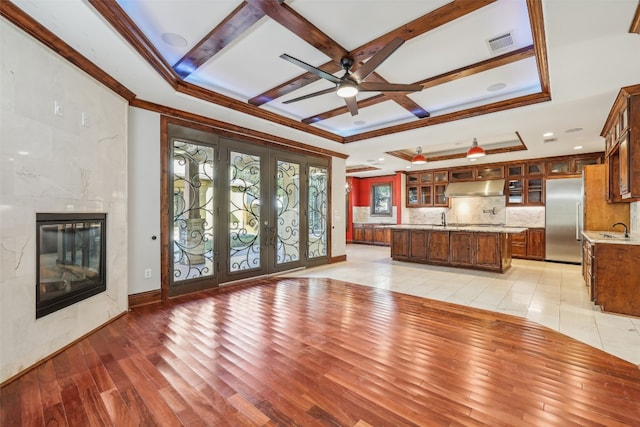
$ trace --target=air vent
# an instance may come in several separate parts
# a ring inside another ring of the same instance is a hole
[[[491,52],[494,53],[501,52],[514,45],[514,41],[511,32],[507,33],[487,40],[487,43]]]
[[[543,139],[543,143],[547,143],[556,142],[558,139],[554,137],[549,137],[551,138],[545,138]]]

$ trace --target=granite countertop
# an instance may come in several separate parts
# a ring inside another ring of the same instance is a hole
[[[628,238],[625,238],[623,232],[601,231],[583,231],[582,234],[589,242],[594,243],[622,244],[629,245],[640,245],[640,234],[630,233]]]
[[[401,229],[433,230],[454,231],[465,231],[507,233],[514,233],[516,234],[527,230],[527,227],[513,227],[495,224],[451,224],[444,226],[437,224],[400,224],[391,226],[392,228]]]

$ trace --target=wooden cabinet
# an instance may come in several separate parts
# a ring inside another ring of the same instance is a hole
[[[591,250],[590,259],[591,265],[586,268],[586,281],[587,287],[592,293],[594,303],[600,306],[603,311],[630,315],[635,316],[640,316],[640,276],[637,272],[637,261],[640,257],[640,245],[625,244],[587,243],[587,254]]]
[[[527,258],[527,234],[528,236],[527,230],[517,234],[512,234],[511,249],[512,257],[517,258]]]
[[[409,230],[402,230],[392,229],[391,232],[391,258],[399,260],[408,260],[409,254]]]
[[[608,203],[605,197],[606,190],[608,185],[606,165],[590,165],[584,168],[583,211],[583,226],[584,230],[612,230],[612,224],[619,222],[630,224],[630,207],[628,203]]]
[[[391,245],[391,238],[390,225],[384,224],[353,224],[353,243],[360,243],[387,246]]]
[[[475,180],[475,175],[474,168],[458,168],[449,171],[449,181],[452,182],[471,181]]]
[[[473,233],[469,232],[450,232],[450,255],[449,260],[451,265],[458,266],[469,266],[473,265],[473,250],[472,241]]]
[[[500,264],[500,255],[501,253],[499,245],[500,241],[499,237],[500,235],[496,233],[474,233],[474,237],[472,241],[473,245],[473,251],[475,258],[475,265],[486,268],[494,268]]]
[[[427,262],[427,244],[428,232],[425,230],[412,230],[409,234],[409,260],[416,262]]]
[[[594,291],[593,287],[595,283],[593,279],[593,249],[594,245],[585,239],[583,242],[583,275],[589,296],[592,302],[594,299]]]
[[[511,250],[510,235],[505,233],[427,230],[415,229],[416,230],[392,229],[391,257],[395,260],[410,261],[414,262],[470,268],[502,272],[506,271],[511,265]]]
[[[482,180],[501,179],[505,177],[504,166],[502,165],[495,166],[494,164],[490,166],[478,167],[476,169],[476,180]]]
[[[406,207],[448,207],[449,203],[444,194],[448,180],[448,172],[444,171],[431,171],[427,172],[422,172],[407,174],[406,195]]]
[[[602,163],[602,155],[599,153],[590,154],[568,157],[560,157],[546,163],[547,171],[545,175],[549,177],[558,176],[566,176],[568,175],[573,176],[581,174],[585,166],[590,165],[598,164]]]
[[[517,258],[536,260],[544,260],[545,256],[545,228],[531,228],[517,234],[512,234],[511,249],[512,257]]]
[[[449,233],[445,231],[429,231],[428,248],[428,257],[427,261],[431,263],[449,263]]]
[[[640,85],[635,85],[622,88],[619,93],[611,109],[601,134],[605,140],[605,160],[608,175],[607,200],[613,202],[640,200]]]

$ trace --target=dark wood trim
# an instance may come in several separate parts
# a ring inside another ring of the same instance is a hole
[[[248,3],[288,30],[338,63],[342,57],[346,56],[350,53],[344,48],[284,2],[278,2],[271,0],[244,0]]]
[[[274,2],[270,0],[245,0],[303,40],[305,41],[332,59],[335,63],[340,64],[343,57],[349,56],[349,52],[335,41],[285,3],[283,2]],[[419,106],[404,93],[390,93],[384,95],[409,111],[414,112],[419,117],[424,117],[429,114]],[[382,77],[375,73],[370,76],[369,81],[387,82]],[[354,72],[360,64],[354,64]],[[261,99],[265,99],[261,96],[257,97]],[[249,104],[254,104],[250,100]]]
[[[169,192],[172,187],[172,179],[169,162],[172,157],[172,148],[169,139],[169,125],[174,121],[165,116],[161,116],[160,125],[161,130],[160,143],[160,169],[161,191],[160,200],[161,204],[160,211],[160,245],[161,249],[160,258],[160,263],[161,301],[166,301],[169,299],[170,283],[171,283],[170,270],[171,263],[169,246],[172,241],[170,234],[170,226],[169,211],[171,213]]]
[[[173,66],[174,71],[183,79],[200,67],[262,18],[265,14],[253,6],[243,2],[218,25],[198,43]]]
[[[352,173],[362,172],[379,170],[380,169],[375,167],[369,166],[356,166],[354,167],[348,167],[346,168],[346,172],[347,174]]]
[[[532,45],[486,60],[423,80],[413,83],[414,84],[421,84],[425,89],[446,83],[506,65],[534,56],[535,52],[534,46]],[[347,106],[341,107],[303,119],[302,122],[309,124],[328,119],[348,112]],[[383,102],[387,100],[384,95],[381,94],[362,100],[358,102],[358,108],[365,108]],[[385,95],[392,95],[390,93]]]
[[[377,38],[355,49],[347,54],[355,61],[353,72],[358,64],[371,57],[395,38],[400,38],[406,41],[425,33],[494,2],[496,0],[477,0],[473,1],[463,0],[455,0]],[[318,80],[318,77],[310,73],[304,73],[251,99],[250,103],[257,106],[288,94]],[[334,60],[317,67],[332,74],[341,70],[340,64]]]
[[[66,351],[71,347],[84,340],[88,337],[117,320],[128,313],[128,311],[124,311],[99,326],[84,334],[58,350],[16,374],[8,378],[0,384],[0,389],[17,380],[21,377],[37,368],[56,356]],[[4,0],[0,3],[5,3]]]
[[[623,106],[627,101],[627,97],[632,96],[640,95],[640,84],[635,85],[622,87],[619,91],[610,110],[604,125],[600,134],[604,138],[606,139],[607,133],[612,127],[614,122],[618,120],[617,114],[621,110]]]
[[[640,2],[639,2],[635,12],[634,16],[630,25],[629,32],[631,33],[635,33],[640,34]]]
[[[270,111],[265,110],[232,98],[195,85],[190,83],[181,81],[177,84],[176,91],[182,93],[228,108],[259,118],[267,120],[281,125],[295,129],[330,140],[341,143],[343,142],[343,137],[316,127],[310,126],[297,120],[286,118]]]
[[[154,46],[120,6],[116,0],[88,0],[92,6],[138,53],[171,87],[175,88],[179,79],[179,77]]]
[[[549,75],[547,53],[542,6],[542,0],[527,0],[527,8],[529,12],[530,21],[536,56],[536,60],[542,92],[550,96],[550,80]]]
[[[541,92],[533,94],[526,95],[481,106],[471,108],[437,116],[433,116],[426,118],[420,120],[362,133],[346,137],[344,142],[348,143],[387,135],[424,127],[450,122],[497,112],[548,101],[551,99],[549,94]]]
[[[347,254],[343,255],[331,257],[329,262],[330,264],[333,263],[343,262],[347,261]]]
[[[32,18],[13,3],[9,1],[4,0],[0,2],[0,15],[15,25],[20,29],[56,53],[123,98],[129,101],[135,98],[135,94],[73,48]]]
[[[215,129],[216,133],[226,136],[242,139],[248,141],[281,148],[286,148],[292,151],[328,157],[336,157],[346,159],[348,155],[330,150],[324,149],[295,141],[246,128],[193,113],[188,112],[142,100],[136,98],[130,102],[131,106],[159,113],[163,115],[184,121],[192,126],[195,124],[200,124],[206,126],[208,130]]]
[[[154,290],[133,294],[128,295],[128,304],[129,308],[160,302],[162,301],[161,289]]]

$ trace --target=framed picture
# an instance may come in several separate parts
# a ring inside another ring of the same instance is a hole
[[[371,187],[371,216],[392,216],[392,182],[387,183],[373,184]]]

